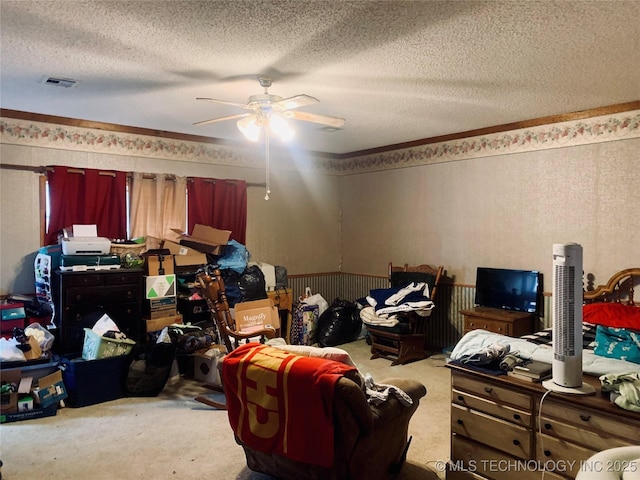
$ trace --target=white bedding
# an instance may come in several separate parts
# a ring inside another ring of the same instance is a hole
[[[521,339],[498,334],[477,328],[465,334],[455,347],[451,354],[451,360],[460,360],[463,356],[477,352],[495,343],[509,345],[512,353],[518,352],[518,356],[529,359],[552,363],[553,357],[553,348],[548,345],[540,345]],[[583,373],[596,376],[608,374],[615,374],[636,372],[640,371],[640,364],[595,355],[592,350],[583,350]]]

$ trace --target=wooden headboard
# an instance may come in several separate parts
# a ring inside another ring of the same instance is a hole
[[[592,290],[584,290],[584,303],[591,303],[604,302],[609,303],[620,303],[640,307],[640,302],[634,301],[634,286],[640,282],[640,267],[635,267],[620,271],[613,275],[605,285],[600,285]]]

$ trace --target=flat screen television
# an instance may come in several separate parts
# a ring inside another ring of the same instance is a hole
[[[542,316],[542,310],[543,274],[537,271],[516,270],[482,267],[477,267],[475,302],[476,306],[527,312]]]

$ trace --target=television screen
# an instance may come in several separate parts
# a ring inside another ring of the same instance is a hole
[[[475,302],[477,306],[526,312],[542,315],[542,273],[537,271],[515,270],[481,267],[477,267]]]

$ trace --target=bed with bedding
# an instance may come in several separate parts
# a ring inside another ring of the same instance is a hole
[[[599,376],[607,374],[620,374],[640,371],[640,303],[634,300],[634,289],[640,285],[640,267],[624,269],[612,276],[606,284],[584,292],[583,318],[583,372],[588,375]],[[483,350],[493,345],[508,345],[509,352],[515,353],[522,358],[551,363],[553,358],[553,347],[552,328],[547,328],[542,331],[516,338],[479,329],[468,332],[456,345],[451,354],[451,360],[459,361],[469,355]]]

